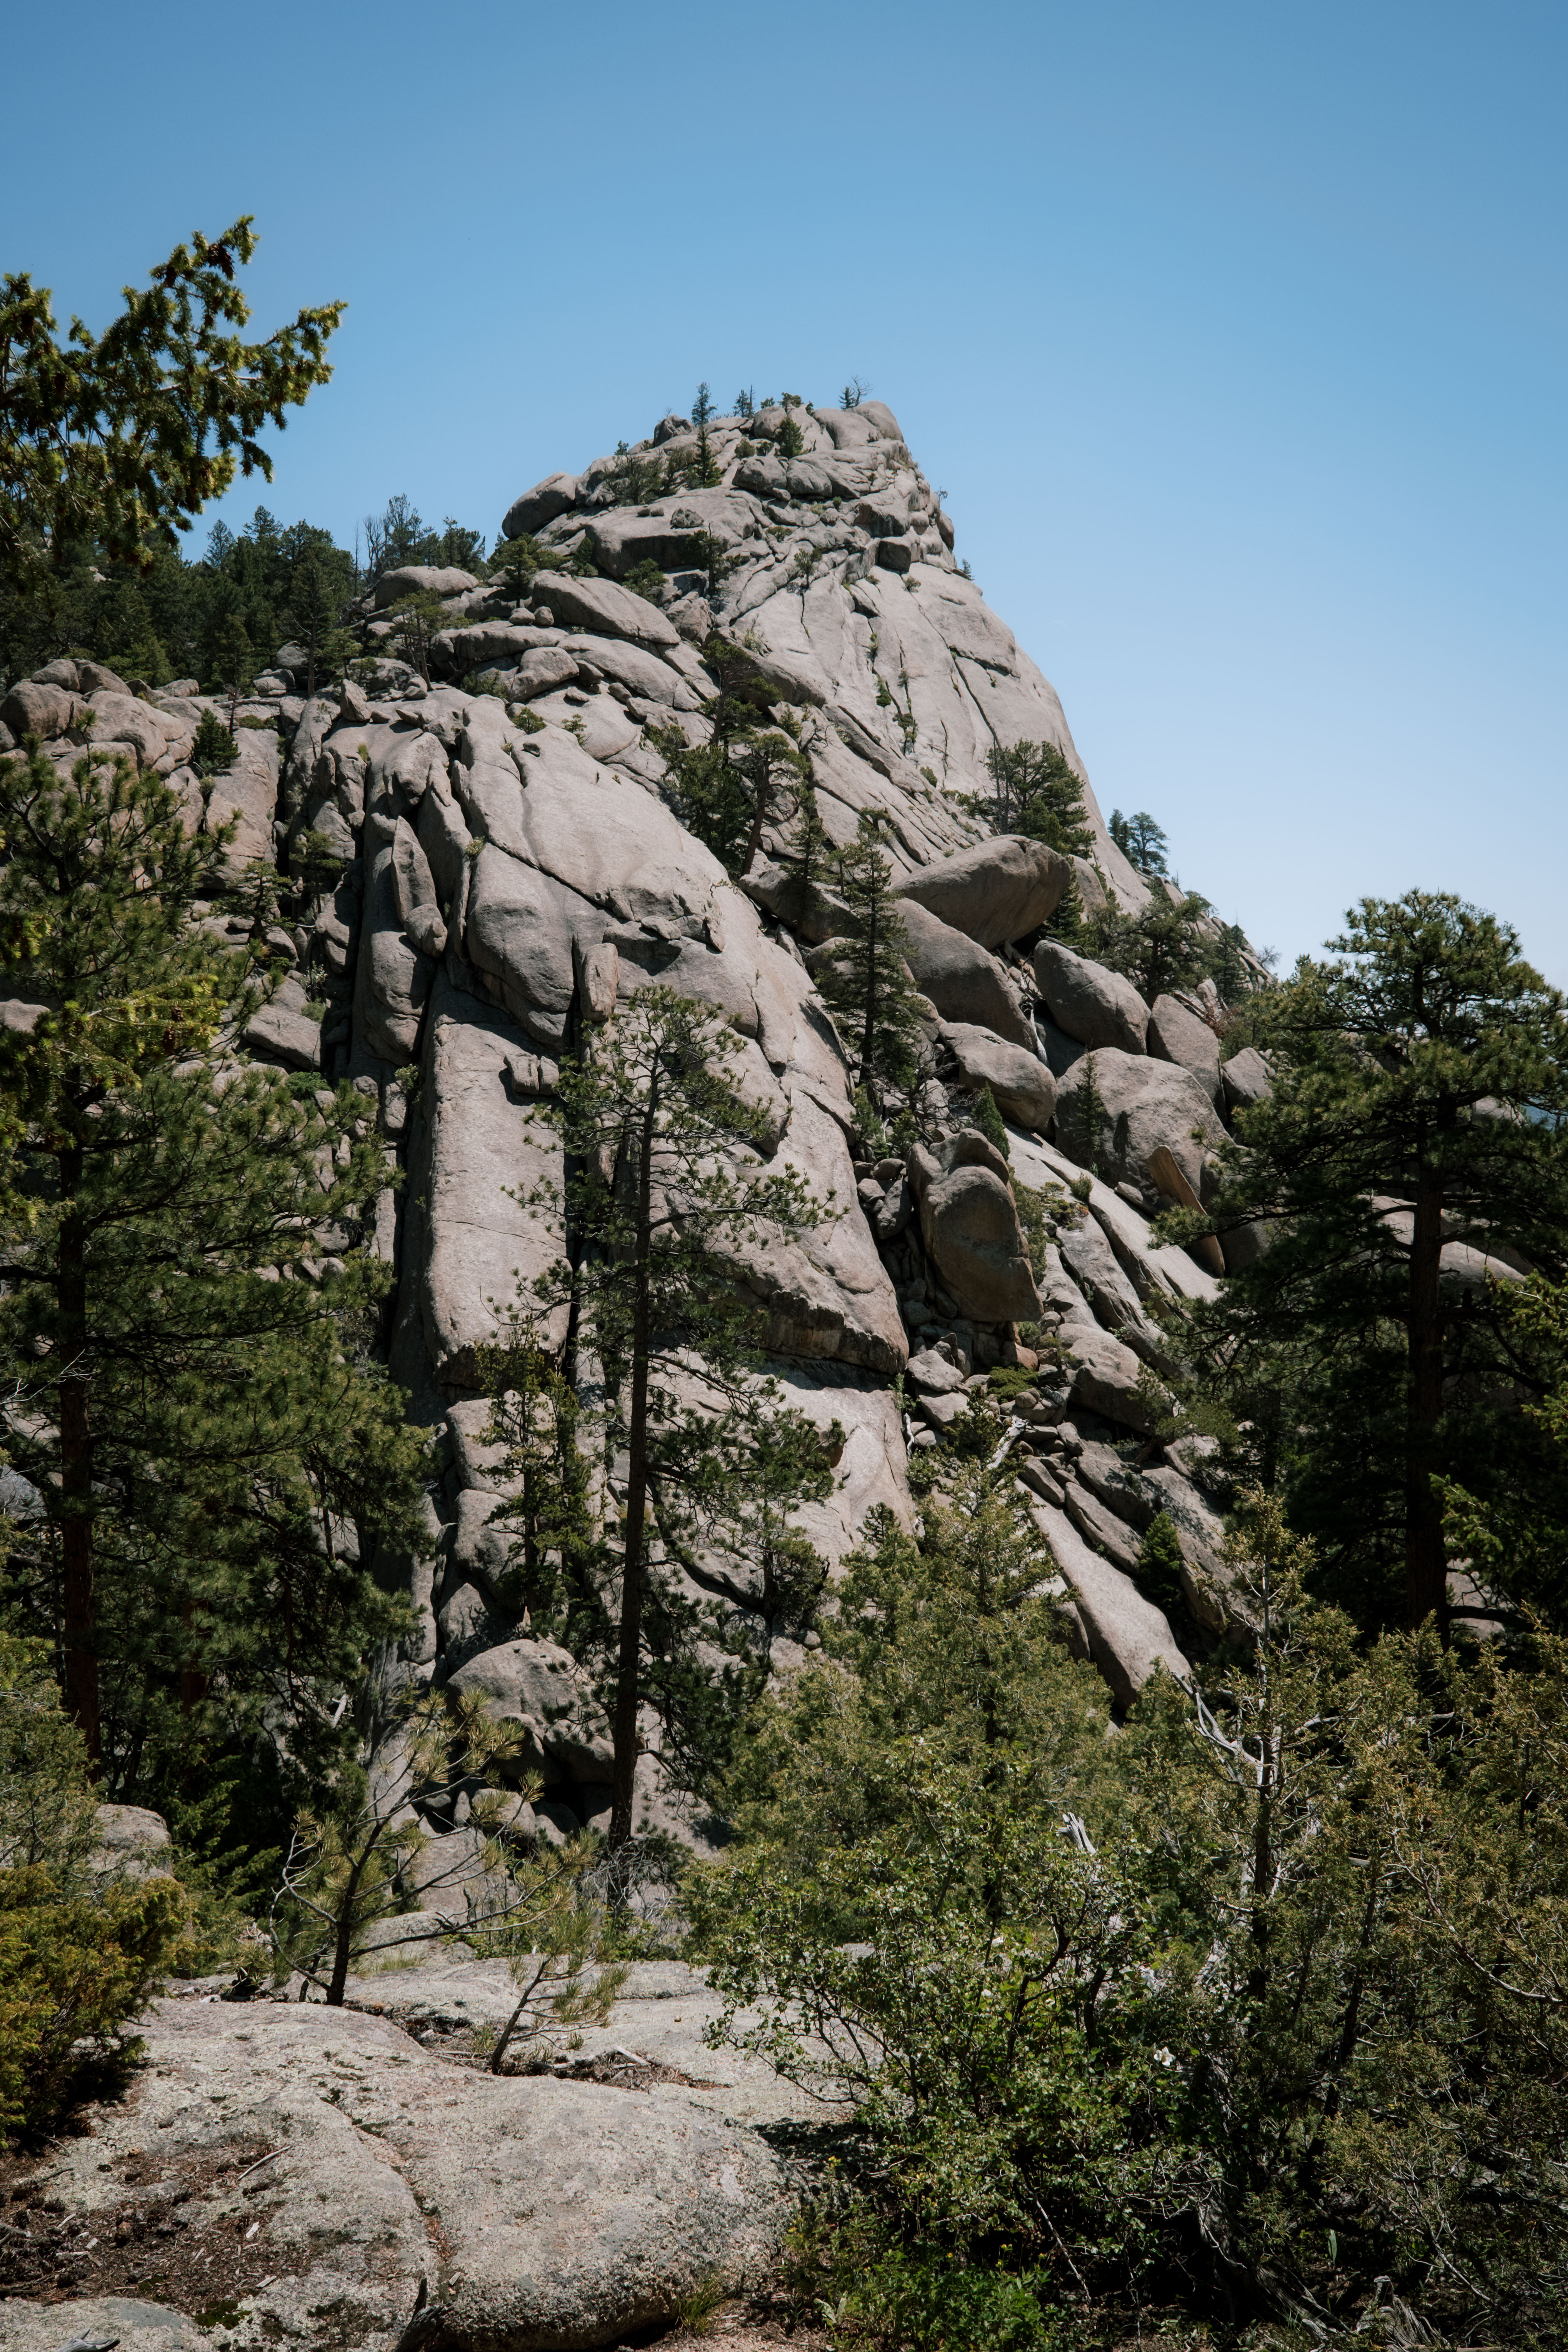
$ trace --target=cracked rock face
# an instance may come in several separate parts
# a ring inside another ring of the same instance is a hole
[[[378,1111],[390,1172],[375,1243],[398,1270],[385,1343],[417,1419],[446,1433],[428,1555],[408,1567],[418,1625],[403,1664],[419,1680],[471,1673],[523,1633],[501,1607],[500,1534],[473,1542],[481,1353],[561,1252],[559,1141],[542,1117],[563,1055],[643,986],[659,982],[713,1007],[738,1040],[737,1076],[775,1166],[798,1170],[831,1208],[823,1224],[787,1247],[758,1241],[736,1259],[789,1401],[850,1433],[837,1496],[804,1517],[830,1559],[850,1547],[871,1504],[910,1518],[905,1437],[889,1386],[910,1356],[947,1337],[966,1374],[1006,1353],[1019,1320],[1054,1329],[1075,1351],[1077,1400],[1125,1432],[1146,1426],[1138,1377],[1163,1355],[1148,1297],[1184,1286],[1139,1235],[1162,1196],[1150,1160],[1198,1193],[1228,1105],[1254,1100],[1268,1080],[1247,1055],[1222,1079],[1208,1004],[1163,997],[1152,1014],[1129,983],[1038,934],[1074,879],[1083,901],[1142,906],[1149,887],[1110,840],[1086,780],[1094,864],[984,828],[972,811],[993,747],[1045,740],[1082,771],[1057,695],[952,556],[953,529],[884,403],[847,411],[791,408],[709,422],[709,481],[673,488],[668,467],[698,458],[695,429],[670,418],[629,451],[547,476],[506,509],[506,534],[531,533],[548,561],[527,579],[414,566],[374,583],[365,623],[409,592],[441,600],[429,679],[388,658],[361,683],[301,698],[290,647],[237,715],[237,762],[210,790],[213,809],[237,816],[237,861],[301,845],[338,869],[311,925],[284,939],[294,969],[247,1029],[248,1049],[298,1071],[350,1078]],[[880,824],[931,1029],[931,1154],[889,1170],[861,1165],[845,1052],[806,966],[849,922],[828,875],[803,895],[783,863],[788,834],[766,825],[742,888],[677,819],[650,726],[703,740],[717,677],[701,652],[715,631],[727,640],[760,715],[798,729],[827,835],[847,845],[868,814]],[[62,660],[10,690],[0,726],[39,732],[59,762],[99,741],[169,777],[200,822],[201,794],[186,763],[205,700],[191,689],[140,695],[95,664]],[[1012,1187],[1034,1139],[1106,1176],[1122,1197],[1031,1266]],[[1014,1168],[958,1145],[983,1087],[1013,1129]]]
[[[972,812],[993,746],[1047,740],[1083,773],[1057,694],[953,559],[953,530],[883,403],[847,411],[773,408],[708,425],[714,480],[671,491],[666,464],[697,458],[690,424],[671,416],[634,449],[549,476],[512,500],[503,526],[574,566],[492,581],[417,566],[376,583],[363,619],[412,591],[442,600],[429,678],[379,656],[374,676],[305,699],[287,649],[237,716],[238,755],[210,802],[238,820],[235,863],[299,848],[331,870],[313,920],[277,936],[290,973],[247,1029],[247,1049],[287,1068],[352,1081],[376,1118],[388,1169],[374,1244],[397,1274],[384,1343],[437,1461],[419,1556],[400,1561],[416,1621],[395,1671],[410,1683],[477,1691],[528,1727],[542,1792],[518,1829],[554,1840],[605,1818],[608,1737],[577,1662],[507,1615],[507,1549],[481,1353],[562,1249],[560,1143],[542,1117],[565,1054],[654,982],[712,1006],[737,1040],[736,1084],[762,1118],[762,1151],[830,1202],[824,1223],[788,1247],[756,1241],[735,1257],[787,1402],[842,1437],[833,1496],[798,1517],[830,1562],[852,1548],[874,1506],[911,1523],[907,1445],[932,1444],[994,1364],[1032,1362],[1020,1322],[1061,1356],[1011,1430],[1022,1494],[1055,1563],[1064,1627],[1125,1708],[1156,1669],[1182,1676],[1201,1642],[1244,1634],[1197,1456],[1151,1440],[1148,1378],[1166,1361],[1165,1307],[1215,1293],[1215,1274],[1149,1232],[1161,1201],[1200,1194],[1227,1122],[1268,1092],[1268,1066],[1251,1050],[1221,1066],[1214,991],[1144,1003],[1130,982],[1039,935],[1071,880],[1084,907],[1143,907],[1150,888],[1110,840],[1086,780],[1093,863],[985,832]],[[158,2229],[176,2209],[250,2316],[230,2344],[396,2342],[423,2285],[454,2346],[586,2347],[661,2323],[710,2275],[741,2285],[769,2262],[789,2188],[753,2124],[777,2119],[779,2086],[731,2053],[697,2053],[695,1987],[658,2046],[692,2082],[628,2093],[584,2080],[500,2080],[440,2064],[385,2016],[163,2003],[151,2027],[152,2069],[127,2107],[58,2156],[57,2188],[68,2213]],[[929,1013],[928,1146],[881,1160],[859,1135],[844,1048],[807,968],[851,923],[828,872],[804,890],[772,825],[742,887],[677,819],[657,734],[704,740],[717,631],[762,715],[797,730],[832,844],[879,820]],[[168,777],[195,826],[203,803],[189,757],[205,700],[190,687],[149,696],[93,664],[64,660],[13,688],[0,710],[0,751],[32,732],[61,767],[98,741]],[[168,2352],[213,2340],[193,2287],[177,2307],[91,2286],[72,2305],[5,2305],[0,2344],[51,2352],[75,2329]],[[477,1963],[361,1981],[366,2000],[504,2014],[508,1989]],[[1161,1510],[1175,1528],[1186,1613],[1176,1627],[1139,1586],[1142,1541]],[[416,1922],[484,1859],[455,1801],[426,1821],[439,1853]],[[639,1765],[637,1822],[700,1843],[701,1826],[670,1799],[652,1745]],[[1008,1124],[1005,1158],[971,1126],[984,1086]],[[788,1627],[758,1627],[780,1665],[803,1657]],[[617,2009],[618,2031],[641,2050],[654,2027]]]

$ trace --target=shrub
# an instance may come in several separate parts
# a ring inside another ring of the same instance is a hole
[[[60,2111],[89,2044],[100,2053],[128,2050],[123,2027],[143,2006],[178,1945],[191,1911],[185,1892],[170,1877],[95,1889],[88,1868],[94,1835],[94,1805],[81,1736],[63,1713],[49,1669],[47,1645],[0,1633],[0,2139],[46,2125]]]
[[[173,1878],[161,1877],[140,1886],[116,1886],[100,1893],[70,1895],[52,1874],[39,1866],[0,1871],[0,2145],[17,2132],[37,2129],[57,2116],[84,2061],[83,2043],[100,2053],[132,2054],[124,2026],[146,2005],[189,1920],[189,1898]]]
[[[207,780],[231,768],[237,757],[237,745],[234,735],[224,726],[212,710],[205,709],[201,714],[191,755],[191,763],[199,780]]]
[[[668,584],[665,573],[651,558],[644,558],[627,572],[624,584],[627,589],[649,601],[657,603],[662,600]]]

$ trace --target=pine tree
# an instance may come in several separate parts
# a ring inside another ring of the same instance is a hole
[[[849,935],[835,941],[818,982],[824,998],[848,1031],[858,1083],[879,1110],[891,1092],[905,1092],[915,1083],[919,1064],[920,1003],[907,964],[908,935],[893,892],[891,866],[881,846],[881,831],[874,816],[862,814],[857,843],[838,854],[836,883],[855,926]]]
[[[1539,1371],[1510,1320],[1502,1287],[1446,1276],[1446,1244],[1523,1258],[1558,1280],[1568,1267],[1568,1020],[1562,999],[1525,963],[1510,929],[1451,896],[1412,892],[1399,901],[1362,900],[1327,961],[1262,998],[1262,1034],[1275,1067],[1274,1092],[1247,1113],[1208,1223],[1215,1232],[1268,1220],[1273,1243],[1258,1263],[1231,1276],[1224,1299],[1201,1323],[1209,1366],[1237,1397],[1251,1392],[1279,1430],[1279,1463],[1298,1520],[1321,1538],[1330,1577],[1360,1614],[1394,1613],[1380,1581],[1403,1559],[1405,1614],[1413,1625],[1447,1610],[1443,1482],[1455,1479],[1474,1496],[1534,1496],[1553,1519],[1567,1520],[1558,1454],[1515,1408],[1519,1393],[1550,1393],[1553,1371]]]
[[[802,456],[805,446],[804,435],[794,415],[786,412],[774,436],[774,447],[777,454],[786,463]]]
[[[1208,902],[1197,893],[1185,894],[1179,903],[1165,882],[1152,877],[1148,903],[1133,914],[1111,901],[1086,925],[1084,952],[1131,980],[1148,1004],[1162,993],[1195,987],[1209,972],[1220,953],[1210,925]]]
[[[563,1072],[547,1113],[564,1139],[570,1169],[564,1200],[571,1255],[538,1282],[525,1309],[565,1305],[571,1311],[579,1382],[590,1374],[603,1399],[605,1458],[626,1458],[623,1545],[615,1602],[605,1607],[615,1748],[611,1848],[623,1849],[632,1837],[638,1710],[646,1699],[659,1711],[670,1759],[698,1784],[721,1757],[728,1690],[698,1646],[722,1639],[717,1613],[692,1608],[680,1574],[748,1612],[769,1604],[754,1576],[759,1557],[777,1552],[791,1507],[832,1490],[824,1437],[759,1374],[761,1327],[743,1298],[745,1252],[811,1231],[825,1213],[795,1171],[771,1171],[755,1161],[763,1122],[736,1094],[727,1069],[735,1044],[711,1012],[661,987],[641,991]],[[730,1676],[742,1698],[753,1696],[759,1675]]]
[[[714,634],[704,646],[704,660],[718,680],[718,691],[704,705],[710,730],[708,742],[690,746],[678,724],[647,728],[648,741],[666,761],[671,803],[682,824],[737,877],[752,870],[767,824],[789,822],[800,811],[802,792],[810,786],[811,764],[791,730],[760,723],[767,712],[767,688],[744,650]]]
[[[234,736],[210,709],[202,710],[189,761],[199,782],[206,782],[232,768],[237,757],[237,744]]]
[[[1166,857],[1169,839],[1147,811],[1138,813],[1129,819],[1119,809],[1112,812],[1109,828],[1113,841],[1139,871],[1151,877],[1168,876]]]
[[[1058,746],[1047,741],[1023,741],[1010,747],[993,745],[986,757],[993,787],[990,796],[979,796],[973,803],[999,833],[1015,833],[1043,842],[1066,856],[1092,857],[1095,839],[1084,808],[1082,782]]]
[[[0,763],[0,959],[16,995],[41,1012],[0,1039],[0,1099],[12,1145],[0,1197],[0,1356],[11,1401],[6,1450],[42,1497],[43,1518],[16,1546],[6,1571],[16,1606],[61,1654],[66,1696],[94,1763],[121,1794],[195,1741],[254,1727],[265,1712],[301,1761],[328,1737],[330,1702],[397,1616],[362,1567],[352,1530],[405,1532],[419,1486],[420,1456],[395,1393],[363,1358],[382,1275],[363,1244],[364,1219],[386,1178],[359,1097],[344,1086],[326,1108],[276,1071],[242,1066],[236,1034],[258,1001],[248,956],[227,953],[194,920],[193,904],[220,896],[227,829],[187,839],[177,798],[161,778],[89,755],[65,782],[38,756]],[[338,1224],[350,1244],[333,1281],[310,1279],[322,1223]]]
[[[0,347],[6,354],[0,394],[0,575],[29,588],[81,547],[144,571],[203,506],[227,489],[240,464],[270,478],[271,462],[254,436],[331,374],[323,352],[344,308],[341,303],[300,312],[293,322],[259,343],[247,344],[237,334],[250,315],[235,272],[251,259],[257,240],[247,215],[211,240],[198,234],[153,272],[150,287],[126,289],[125,308],[99,336],[74,319],[68,338],[57,341],[49,293],[21,274],[0,279]]]
[[[1006,1128],[996,1105],[991,1087],[987,1084],[982,1087],[973,1102],[973,1124],[1005,1159],[1010,1158],[1009,1144]]]

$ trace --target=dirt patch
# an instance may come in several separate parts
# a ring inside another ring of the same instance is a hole
[[[550,2074],[556,2079],[639,2091],[664,2085],[709,2091],[725,2086],[632,2052],[616,2050],[577,2057],[557,2056],[546,2062],[530,2055],[526,2044],[509,2053],[500,2072],[507,2078]],[[472,2071],[488,2071],[491,2044],[468,2028],[426,2025],[405,2028],[422,2049],[445,2062]],[[366,2013],[384,2017],[393,2013],[372,2003],[348,2003]]]
[[[307,2250],[273,2248],[268,2237],[268,2215],[249,2203],[271,2185],[273,2150],[263,2141],[238,2140],[207,2154],[169,2162],[155,2155],[132,2150],[117,2184],[132,2193],[90,2211],[66,2212],[61,2200],[39,2189],[37,2153],[0,2156],[0,2297],[21,2296],[47,2304],[85,2295],[132,2295],[171,2305],[199,2320],[224,2313],[275,2277],[304,2275],[311,2264]],[[243,2201],[237,2213],[214,2216],[207,2203],[237,2196]]]

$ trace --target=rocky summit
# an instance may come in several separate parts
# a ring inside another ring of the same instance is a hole
[[[802,1514],[812,1540],[836,1561],[876,1505],[910,1521],[909,1468],[998,1364],[1042,1370],[1011,1431],[1020,1485],[1056,1562],[1063,1632],[1125,1706],[1158,1664],[1177,1675],[1231,1622],[1219,1520],[1203,1487],[1203,1441],[1118,1449],[1149,1432],[1147,1370],[1163,1366],[1162,1303],[1213,1293],[1217,1245],[1161,1246],[1150,1228],[1162,1205],[1199,1202],[1233,1110],[1268,1085],[1256,1052],[1222,1063],[1215,983],[1152,1003],[1044,930],[1069,887],[1086,908],[1145,906],[1150,887],[1110,837],[1055,691],[953,556],[953,528],[887,406],[767,408],[749,417],[661,420],[647,439],[520,491],[501,528],[544,555],[528,574],[414,567],[382,576],[360,615],[372,656],[356,682],[312,695],[289,646],[237,709],[183,686],[143,691],[90,662],[54,661],[0,707],[0,749],[35,735],[62,764],[103,743],[171,779],[197,822],[235,814],[232,865],[310,850],[331,867],[314,924],[277,930],[289,971],[245,1033],[254,1055],[356,1087],[386,1155],[376,1246],[397,1270],[384,1349],[437,1452],[425,1548],[381,1571],[405,1583],[416,1622],[395,1670],[407,1682],[474,1693],[532,1730],[541,1837],[608,1820],[610,1733],[576,1660],[509,1615],[483,1353],[561,1247],[548,1192],[563,1179],[559,1145],[536,1116],[578,1039],[653,981],[714,1007],[740,1040],[736,1082],[765,1116],[765,1149],[832,1205],[826,1222],[786,1246],[758,1243],[741,1266],[787,1401],[846,1434],[832,1499]],[[622,2048],[650,2070],[633,2081],[455,2074],[430,2055],[430,2035],[498,2008],[502,1994],[461,1950],[434,1968],[353,1979],[359,2013],[188,1999],[162,2004],[146,2029],[151,2063],[113,2120],[53,2163],[39,2196],[81,2238],[184,2224],[242,2255],[215,2262],[203,2324],[78,2276],[77,2300],[0,2304],[0,2346],[55,2352],[72,2336],[131,2347],[285,2341],[488,2348],[605,2345],[674,2318],[698,2284],[754,2279],[788,2200],[777,2086],[699,2046],[703,1991],[681,1974],[637,1985],[586,2053]],[[895,873],[931,1071],[921,1099],[929,1139],[895,1157],[868,1153],[843,1044],[814,977],[843,925],[830,888],[803,898],[774,826],[739,880],[679,822],[665,789],[670,740],[706,741],[718,639],[805,755],[829,842],[848,848],[870,814]],[[1055,746],[1080,778],[1094,855],[1074,859],[981,821],[989,752],[1025,742]],[[428,1809],[427,1904],[460,1930],[465,1872],[482,1877],[483,1843],[459,1792]],[[1183,1602],[1175,1625],[1131,1573],[1157,1512],[1176,1528]],[[238,760],[213,782],[189,763],[204,710],[235,728]],[[646,1756],[638,1823],[703,1836]],[[412,596],[428,617],[419,660],[393,610]],[[983,1088],[1005,1121],[1006,1153],[975,1124]],[[245,2260],[250,2214],[267,2222],[267,2274]],[[805,1654],[786,1629],[768,1629],[780,1673]],[[662,488],[700,452],[707,487]]]

